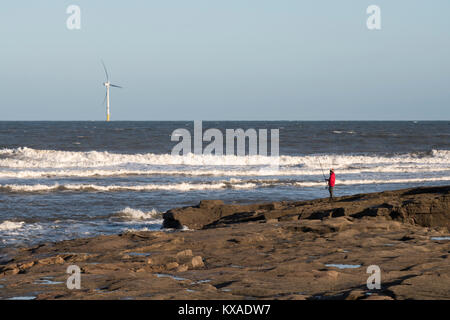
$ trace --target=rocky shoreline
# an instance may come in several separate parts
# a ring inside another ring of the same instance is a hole
[[[332,202],[327,199],[293,202],[275,202],[263,204],[241,205],[226,204],[217,200],[202,201],[197,206],[174,209],[164,212],[164,227],[173,229],[156,232],[137,232],[44,244],[30,248],[9,250],[7,259],[0,261],[0,299],[23,297],[42,299],[353,299],[450,299],[450,186],[417,188],[341,197]],[[77,265],[81,271],[81,288],[71,290],[65,285],[69,275],[66,271],[69,265]],[[368,289],[366,283],[368,278],[367,267],[376,264],[381,270],[381,289]]]

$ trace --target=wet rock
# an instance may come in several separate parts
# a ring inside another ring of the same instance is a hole
[[[43,259],[41,259],[37,262],[40,264],[46,265],[51,264],[61,264],[65,263],[65,261],[61,256],[57,256],[55,257],[51,257]]]
[[[25,263],[23,263],[18,265],[18,267],[22,270],[24,270],[30,268],[35,265],[35,262],[33,261]]]
[[[191,264],[192,268],[200,268],[204,267],[204,263],[202,257],[200,256],[197,256],[193,257],[190,264]]]
[[[189,269],[188,265],[184,264],[179,266],[178,267],[176,271],[179,272],[184,272],[188,270]]]
[[[172,262],[165,265],[165,266],[167,270],[171,270],[175,269],[179,267],[179,264],[176,262]]]
[[[277,221],[295,221],[299,220],[300,216],[298,215],[288,215],[280,217]]]
[[[192,250],[190,249],[186,249],[188,250],[184,250],[177,253],[176,256],[178,258],[192,257],[193,255]]]
[[[199,203],[198,207],[204,209],[208,209],[213,208],[215,207],[224,205],[224,202],[221,200],[203,200]]]
[[[289,300],[307,300],[309,297],[305,295],[295,294],[297,295],[291,295],[286,298]]]
[[[326,271],[325,274],[326,277],[333,279],[337,279],[339,276],[339,272],[332,270],[328,271]]]
[[[1,268],[0,274],[7,275],[14,275],[19,273],[20,271],[20,269],[18,267],[14,266],[8,266],[2,269]]]
[[[362,290],[352,290],[347,296],[345,299],[346,300],[357,300],[361,299],[365,297],[365,292]]]
[[[367,297],[363,300],[394,300],[393,298],[389,296],[379,295],[371,295]]]

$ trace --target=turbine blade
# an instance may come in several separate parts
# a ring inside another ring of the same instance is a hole
[[[110,85],[111,87],[122,88],[123,88],[123,87],[111,84]]]
[[[107,97],[107,93],[106,91],[105,96],[102,104],[103,106],[106,102]]]
[[[103,61],[104,60],[101,61],[104,68],[105,74],[106,74],[107,82],[109,81],[109,75],[107,71],[106,67]]]

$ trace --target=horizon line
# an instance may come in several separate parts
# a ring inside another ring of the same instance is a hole
[[[366,120],[368,119],[345,120],[313,120],[309,119],[297,120],[288,120],[284,119],[276,120],[252,120],[248,119],[234,120],[227,119],[221,120],[217,119],[213,120],[198,119],[194,119],[160,120],[154,120],[110,120],[109,122],[192,122],[198,120],[208,122],[446,122],[450,121],[450,119],[446,120],[428,120],[414,119],[410,120],[400,119],[391,119],[387,120],[376,119]],[[104,120],[0,120],[0,122],[103,122],[107,123],[108,121]]]

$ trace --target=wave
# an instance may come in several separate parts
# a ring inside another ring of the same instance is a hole
[[[155,219],[160,218],[161,214],[161,213],[154,209],[151,210],[146,212],[138,209],[134,209],[129,207],[127,207],[122,210],[116,213],[115,217],[122,219],[129,220],[151,220]]]
[[[0,185],[0,192],[23,192],[21,193],[30,192],[61,192],[65,191],[82,192],[109,192],[138,191],[177,191],[181,192],[205,190],[216,190],[229,188],[242,189],[248,189],[256,187],[256,184],[247,184],[235,185],[225,182],[220,182],[214,184],[203,183],[193,184],[189,183],[169,184],[164,185],[160,184],[132,185],[106,185],[84,184],[60,184],[48,185],[40,184],[30,185],[12,184]]]
[[[299,166],[312,169],[320,169],[320,164],[327,168],[344,169],[357,165],[390,165],[395,164],[420,165],[438,165],[449,168],[450,160],[450,150],[435,150],[425,153],[411,153],[391,156],[383,155],[321,155],[291,156],[283,155],[278,158],[263,156],[229,156],[199,155],[189,154],[185,156],[173,156],[169,154],[155,154],[151,153],[141,154],[120,154],[96,151],[82,152],[47,150],[39,150],[25,147],[13,149],[0,149],[0,168],[50,168],[82,168],[123,167],[128,171],[130,166],[200,166],[266,166],[270,165],[291,166]]]
[[[0,224],[0,231],[7,231],[19,229],[24,225],[24,222],[20,222],[4,221],[4,222]]]
[[[96,151],[80,152],[49,150],[38,150],[25,147],[14,149],[4,149],[0,150],[0,167],[13,168],[67,168],[74,167],[83,168],[109,166],[130,165],[183,165],[192,166],[215,165],[271,165],[276,164],[276,159],[266,156],[228,156],[198,155],[190,154],[183,156],[173,156],[169,154],[155,154],[151,153],[143,154],[121,154],[111,153],[106,151],[102,152]]]
[[[274,169],[263,169],[247,170],[243,171],[242,168],[229,168],[228,170],[206,169],[197,168],[194,170],[186,168],[184,169],[176,169],[170,170],[158,169],[154,170],[150,169],[134,170],[119,169],[101,170],[91,170],[87,169],[83,170],[32,170],[4,171],[0,170],[0,178],[31,179],[68,177],[75,178],[103,177],[150,176],[155,176],[159,175],[170,176],[307,176],[322,175],[322,169],[316,169],[301,168],[297,169],[284,168]],[[450,167],[427,165],[419,166],[415,164],[409,165],[390,165],[371,167],[352,167],[344,169],[339,169],[339,174],[370,173],[413,173],[436,172],[446,172],[450,171]]]
[[[106,185],[84,184],[58,184],[50,185],[38,184],[32,185],[12,184],[0,185],[0,192],[24,193],[61,192],[67,191],[76,192],[138,192],[167,191],[184,192],[208,190],[235,189],[252,189],[279,186],[308,187],[318,187],[326,185],[323,180],[317,181],[302,181],[274,179],[270,180],[261,180],[255,179],[249,180],[231,179],[228,181],[223,181],[208,183],[188,183],[168,184],[124,185]],[[404,179],[381,179],[339,180],[336,186],[343,185],[380,184],[397,184],[450,181],[450,176],[445,177],[414,178]],[[130,208],[127,213],[132,215]],[[127,214],[125,211],[121,213]]]
[[[334,132],[332,133],[339,134],[345,133],[348,134],[354,134],[357,132],[353,131],[342,131],[336,130],[331,132]]]

